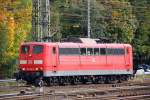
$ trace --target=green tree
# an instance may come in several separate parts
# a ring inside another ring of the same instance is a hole
[[[149,14],[150,6],[150,1],[148,0],[130,0],[131,3],[134,9],[134,14],[135,14],[138,21],[136,33],[135,31],[135,37],[133,41],[134,51],[136,55],[150,56],[150,41],[149,43],[150,39],[150,28],[149,24],[150,20],[150,12]]]
[[[132,12],[133,10],[131,4],[126,0],[114,0],[116,1],[109,2],[109,7],[107,3],[105,5],[107,4],[107,9],[108,9],[107,11],[108,15],[111,15],[107,22],[107,35],[105,36],[110,37],[112,38],[114,42],[127,43],[131,43],[134,37],[134,33],[137,27],[137,25],[136,27],[137,21],[135,17],[134,19],[134,14]]]

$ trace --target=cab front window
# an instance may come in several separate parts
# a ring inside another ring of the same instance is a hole
[[[41,45],[37,45],[33,46],[33,54],[39,54],[43,53],[43,48],[45,48]]]
[[[27,45],[23,45],[21,48],[21,53],[24,54],[28,54],[29,52],[30,47]]]

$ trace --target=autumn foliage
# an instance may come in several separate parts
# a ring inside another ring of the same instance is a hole
[[[12,75],[13,71],[16,67],[14,66],[16,63],[16,58],[18,54],[18,48],[21,42],[24,42],[22,41],[26,40],[27,36],[30,32],[31,28],[31,4],[32,3],[24,5],[25,0],[0,0],[0,70],[1,70],[0,74],[2,74],[1,78],[2,77],[7,77],[10,75]]]

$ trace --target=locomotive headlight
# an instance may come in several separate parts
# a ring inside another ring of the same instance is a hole
[[[22,68],[23,71],[25,71],[25,68]]]
[[[35,68],[36,71],[38,71],[38,68]]]
[[[34,64],[43,64],[43,60],[34,60]]]

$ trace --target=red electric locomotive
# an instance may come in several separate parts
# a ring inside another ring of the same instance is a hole
[[[29,83],[34,83],[38,82],[38,80],[42,78],[48,85],[51,84],[61,84],[70,83],[74,84],[80,82],[78,83],[94,82],[92,83],[107,82],[112,82],[117,81],[119,82],[123,80],[127,80],[132,76],[133,72],[132,51],[132,49],[131,45],[127,44],[122,44],[112,43],[108,44],[104,43],[105,44],[98,43],[93,39],[85,38],[81,38],[81,43],[67,42],[58,43],[44,42],[31,42],[23,43],[20,48],[19,59],[19,72],[17,75],[17,79],[22,79],[28,82]]]

